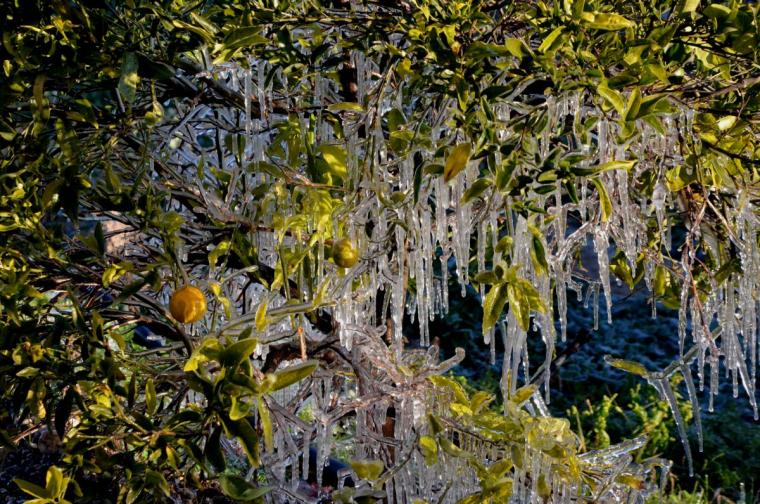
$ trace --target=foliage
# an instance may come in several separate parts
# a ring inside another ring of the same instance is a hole
[[[49,487],[19,486],[40,499],[71,498],[89,474],[119,482],[119,502],[167,498],[184,473],[191,486],[210,478],[235,500],[255,501],[270,491],[283,500],[307,465],[311,439],[317,444],[318,487],[336,423],[352,423],[356,433],[355,487],[341,490],[343,501],[370,501],[395,492],[398,502],[419,502],[423,495],[465,502],[523,497],[600,499],[607,493],[645,495],[653,490],[655,460],[629,463],[638,441],[583,454],[567,420],[542,415],[556,343],[555,308],[562,340],[566,331],[567,289],[586,290],[597,306],[602,292],[611,317],[611,273],[632,288],[645,283],[655,301],[680,309],[679,356],[660,372],[615,356],[607,361],[650,381],[673,412],[683,439],[685,430],[669,379],[682,374],[696,406],[691,366],[709,377],[711,405],[721,364],[745,387],[755,408],[756,297],[760,267],[757,218],[757,5],[748,3],[567,1],[554,3],[416,0],[392,2],[225,0],[200,2],[5,2],[0,93],[0,390],[10,412],[0,440],[12,448],[28,429],[46,428],[63,438],[63,462],[49,471]],[[462,289],[474,286],[483,300],[482,336],[494,350],[497,333],[506,342],[501,383],[503,414],[483,409],[494,397],[482,391],[469,395],[442,375],[463,359],[462,351],[442,362],[427,322],[447,312],[450,256]],[[201,288],[209,310],[196,326],[183,325],[166,311],[171,293],[187,284]],[[526,340],[533,325],[544,342],[544,367],[532,375]],[[421,351],[404,344],[404,312],[419,322]],[[135,347],[137,330],[152,332],[169,344],[143,350]],[[590,235],[599,267],[592,275],[581,256]],[[449,481],[433,485],[428,463],[439,463]],[[224,470],[244,461],[252,476]],[[497,457],[485,457],[481,443],[494,444]]]

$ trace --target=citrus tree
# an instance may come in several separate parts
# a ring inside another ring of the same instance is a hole
[[[316,493],[325,492],[325,464],[336,447],[347,451],[352,464],[331,474],[331,498],[340,502],[517,502],[642,499],[656,491],[669,463],[658,459],[631,463],[641,438],[585,454],[566,420],[548,415],[550,369],[557,341],[565,339],[568,289],[585,295],[610,318],[613,281],[649,289],[653,313],[658,304],[678,310],[680,352],[665,369],[653,370],[619,356],[606,356],[607,363],[642,377],[670,404],[688,460],[692,450],[669,378],[681,374],[699,432],[699,387],[711,407],[723,372],[756,408],[758,249],[756,129],[758,120],[757,7],[749,3],[580,0],[556,2],[397,0],[130,2],[5,2],[0,99],[1,200],[0,439],[11,448],[37,430],[61,438],[63,459],[48,471],[47,486],[17,481],[38,503],[90,498],[93,481],[117,481],[114,499],[127,503],[159,500],[213,484],[238,501],[310,502],[303,482],[313,480]],[[469,393],[445,373],[463,359],[463,352],[442,356],[427,323],[447,314],[451,284],[478,291],[483,306],[482,343],[502,352],[501,408],[487,392]],[[544,365],[530,367],[527,340],[540,339],[545,349]],[[594,264],[580,263],[583,251],[594,253]]]

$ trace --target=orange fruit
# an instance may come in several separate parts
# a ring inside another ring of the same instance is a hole
[[[359,257],[358,253],[349,239],[344,238],[334,242],[332,249],[332,256],[336,265],[342,268],[352,268],[357,262]]]
[[[206,300],[204,295],[201,290],[193,286],[184,286],[173,293],[170,299],[169,307],[172,317],[181,323],[193,323],[203,318],[207,308]]]

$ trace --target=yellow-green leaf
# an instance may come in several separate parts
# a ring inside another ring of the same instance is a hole
[[[383,461],[377,460],[355,459],[350,461],[351,466],[359,479],[372,482],[378,480],[384,469]]]
[[[527,385],[517,389],[510,399],[510,400],[519,405],[528,400],[535,393],[537,389],[536,385]]]
[[[629,170],[636,164],[637,160],[613,160],[601,164],[592,169],[594,173],[600,173],[602,172],[620,169]]]
[[[146,414],[151,416],[155,413],[157,405],[157,400],[155,388],[154,384],[153,379],[149,378],[146,382],[145,390],[146,406]]]
[[[270,389],[270,391],[275,391],[281,389],[298,382],[310,375],[315,371],[318,365],[318,361],[314,360],[308,360],[302,363],[288,367],[278,371],[273,374],[274,379]]]
[[[530,303],[526,295],[524,290],[519,287],[514,283],[507,284],[507,295],[510,308],[521,328],[525,331],[529,330],[530,316]]]
[[[345,178],[347,174],[347,155],[346,150],[341,146],[324,144],[326,145],[320,145],[318,149],[330,170],[331,174],[341,178]]]
[[[257,308],[255,316],[255,324],[257,332],[263,332],[267,325],[266,315],[267,309],[267,301],[262,301]]]
[[[612,202],[602,181],[597,178],[592,178],[591,180],[594,184],[596,188],[599,195],[600,204],[601,208],[601,213],[602,221],[604,222],[608,221],[612,213]]]
[[[600,84],[597,88],[597,92],[616,110],[621,117],[623,117],[625,110],[625,104],[624,100],[622,96],[618,91],[610,89],[606,84]]]
[[[273,453],[273,433],[272,422],[269,410],[263,399],[259,399],[257,402],[257,407],[264,437],[266,451],[269,453]]]
[[[583,12],[580,19],[582,24],[594,29],[614,31],[630,28],[635,26],[634,22],[618,14],[613,13]]]
[[[471,153],[471,145],[468,143],[463,143],[458,145],[453,148],[446,161],[443,174],[445,182],[448,182],[458,175],[466,166]]]
[[[252,501],[261,497],[270,491],[270,487],[256,487],[244,478],[236,475],[226,474],[222,474],[219,478],[220,485],[224,493],[237,501]]]
[[[422,436],[419,442],[420,450],[425,462],[428,466],[435,464],[438,460],[438,446],[434,438],[430,436]]]
[[[492,286],[486,295],[483,304],[483,315],[482,328],[483,334],[487,333],[496,323],[501,315],[508,298],[507,286],[503,284],[497,284]]]
[[[539,53],[545,53],[552,45],[558,37],[563,33],[564,27],[558,27],[553,30],[543,41],[538,48]]]
[[[621,370],[644,377],[649,376],[649,370],[641,364],[637,362],[623,359],[619,359],[606,355],[604,359],[606,363]]]
[[[634,88],[629,97],[626,107],[626,111],[624,116],[624,120],[628,122],[635,120],[638,116],[642,101],[642,98],[640,88]]]

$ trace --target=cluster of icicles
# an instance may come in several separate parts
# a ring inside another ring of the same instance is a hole
[[[500,252],[487,259],[486,251],[505,235],[512,236],[511,263],[523,265],[518,273],[535,287],[548,312],[532,314],[532,331],[540,335],[546,347],[545,362],[538,371],[529,369],[527,332],[521,328],[510,308],[484,338],[495,363],[497,337],[504,343],[502,392],[509,397],[522,381],[544,382],[542,389],[525,406],[534,415],[546,415],[550,363],[557,339],[566,340],[568,289],[591,301],[596,326],[602,295],[608,321],[612,316],[612,291],[608,250],[612,247],[622,250],[634,271],[637,257],[647,247],[646,222],[654,220],[663,232],[663,249],[671,249],[669,212],[675,203],[666,187],[666,169],[681,164],[679,138],[693,137],[689,111],[664,117],[665,136],[643,123],[639,134],[622,146],[615,142],[618,125],[592,107],[592,97],[579,92],[546,100],[538,110],[547,115],[547,128],[535,141],[537,151],[545,157],[555,146],[555,133],[572,122],[567,149],[586,155],[588,167],[614,160],[637,159],[633,170],[613,170],[597,175],[612,200],[611,217],[602,223],[599,198],[593,184],[581,177],[575,183],[580,203],[570,203],[559,184],[554,192],[535,196],[536,204],[547,212],[532,223],[541,229],[549,267],[548,275],[536,272],[531,260],[532,235],[526,219],[509,210],[511,201],[496,191],[486,199],[462,203],[463,194],[480,175],[475,161],[448,184],[440,177],[425,178],[415,199],[413,152],[399,159],[386,147],[388,140],[374,114],[347,115],[344,139],[336,139],[320,108],[340,101],[336,83],[316,74],[291,88],[278,70],[267,80],[270,66],[252,61],[252,70],[229,65],[208,70],[210,75],[245,97],[245,110],[227,109],[221,117],[233,125],[245,124],[246,142],[243,155],[248,162],[263,161],[273,135],[269,127],[285,118],[272,112],[275,99],[285,108],[316,110],[316,142],[346,147],[349,184],[358,194],[347,234],[361,251],[362,261],[343,276],[338,277],[318,246],[316,285],[333,275],[329,293],[338,303],[329,310],[337,324],[346,363],[318,371],[311,381],[279,393],[273,415],[276,449],[265,457],[266,478],[280,488],[268,497],[275,502],[313,502],[298,490],[316,462],[316,480],[322,485],[324,466],[336,446],[335,429],[351,425],[353,457],[380,460],[395,471],[383,487],[389,502],[409,503],[418,498],[433,502],[453,502],[479,489],[477,477],[464,459],[441,454],[436,465],[428,468],[416,446],[419,436],[428,434],[427,412],[451,417],[444,397],[432,395],[427,376],[446,372],[463,359],[461,352],[442,364],[427,325],[436,317],[446,317],[449,301],[450,270],[465,294],[469,260],[474,251],[478,270],[486,270],[501,261]],[[693,408],[700,451],[702,440],[697,392],[707,388],[710,408],[718,391],[721,359],[737,396],[741,383],[755,408],[757,294],[760,277],[760,252],[757,246],[758,220],[745,196],[738,194],[727,220],[735,223],[732,239],[740,252],[742,275],[735,274],[702,302],[692,295],[689,270],[683,269],[679,333],[681,353],[667,369],[645,376],[672,408],[690,465],[691,447],[669,378],[682,373]],[[638,439],[581,457],[600,480],[593,495],[586,484],[553,477],[544,454],[525,445],[525,467],[514,470],[513,502],[541,502],[535,486],[541,473],[549,483],[553,502],[575,502],[581,499],[616,502],[641,502],[658,487],[651,464],[636,466],[630,454],[644,443]],[[447,435],[487,464],[499,459],[508,447],[488,444],[476,435],[450,428]],[[360,102],[376,92],[378,69],[361,54],[353,54]],[[434,144],[465,142],[445,128],[451,113],[444,106],[423,119],[431,126]],[[598,277],[584,279],[573,264],[577,250],[591,247],[598,258]],[[261,263],[276,266],[279,241],[273,232],[256,233]],[[495,104],[499,137],[506,141],[513,133],[506,123],[524,104]],[[657,173],[653,197],[633,200],[635,181],[648,170]],[[244,215],[251,198],[241,192],[209,210]],[[275,309],[286,301],[261,290],[249,292],[242,313],[253,313],[264,298]],[[200,106],[193,111],[195,134],[219,127],[219,117]],[[280,341],[290,326],[286,320],[260,335],[259,357],[265,357],[268,341]],[[237,170],[233,153],[227,153],[229,165],[223,166],[251,188],[269,176]],[[408,349],[402,329],[405,313],[419,326],[419,349]],[[299,211],[294,201],[278,201],[271,215],[259,216],[261,229],[271,225],[274,213],[287,216]],[[401,91],[387,91],[377,113],[396,108],[407,114]],[[637,489],[615,482],[622,473],[656,482]],[[598,120],[585,144],[580,141],[581,121],[597,113]],[[177,153],[186,161],[197,161],[200,150],[191,142]],[[377,192],[405,194],[395,206],[385,205]],[[301,85],[314,89],[310,97],[286,92]],[[432,163],[436,145],[416,152]],[[648,265],[644,276],[647,286],[654,284],[654,266]],[[364,164],[374,167],[370,179],[362,178]],[[299,116],[303,133],[308,130],[309,116]],[[312,340],[325,337],[307,327],[307,336]],[[316,459],[310,460],[309,447],[316,447]],[[351,472],[344,469],[338,487]]]

